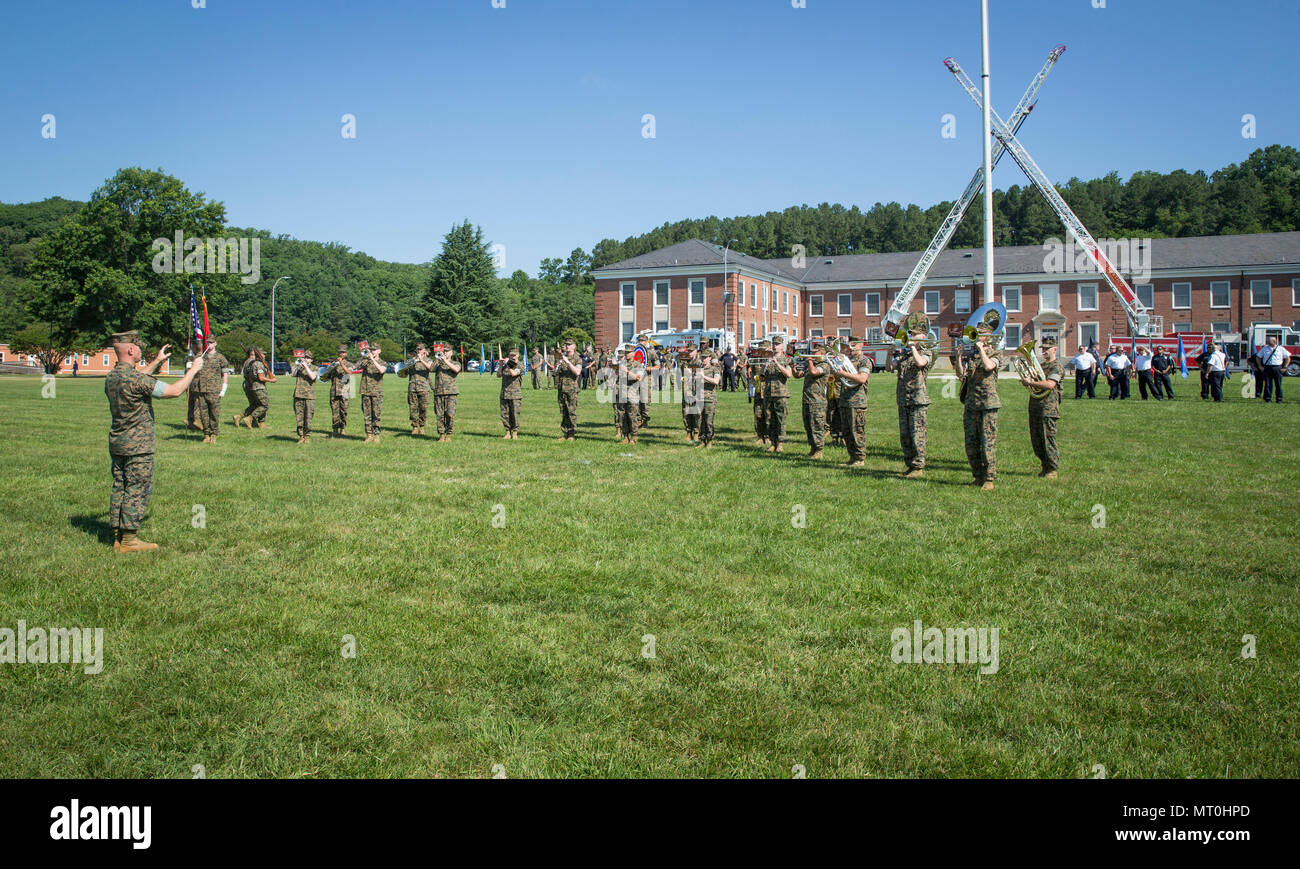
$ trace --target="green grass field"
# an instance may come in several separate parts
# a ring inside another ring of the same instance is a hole
[[[103,627],[104,671],[90,676],[74,665],[0,664],[0,776],[189,777],[197,764],[211,777],[409,777],[681,776],[791,777],[906,776],[1093,777],[1209,777],[1300,776],[1300,525],[1297,408],[1242,400],[1237,376],[1223,405],[1200,402],[1190,379],[1175,402],[1064,401],[1061,479],[1042,481],[1028,442],[1025,390],[1004,379],[997,491],[984,494],[968,483],[958,403],[932,384],[929,469],[922,480],[903,480],[891,375],[872,377],[866,469],[847,471],[842,448],[809,463],[794,398],[788,452],[769,456],[756,447],[744,393],[721,395],[718,445],[706,453],[685,444],[678,408],[653,407],[651,431],[633,448],[614,443],[611,409],[583,393],[578,442],[559,443],[555,393],[526,390],[520,440],[501,441],[495,381],[470,373],[464,380],[455,440],[447,445],[408,437],[404,381],[388,377],[382,443],[361,444],[359,401],[353,401],[352,440],[295,445],[288,379],[272,387],[269,434],[233,429],[228,418],[244,404],[235,379],[222,409],[228,421],[215,448],[182,426],[185,398],[156,402],[159,440],[154,498],[142,535],[163,549],[120,556],[108,546],[108,412],[101,379],[60,379],[52,399],[34,378],[1,377],[0,625]],[[919,620],[926,626],[999,628],[999,671],[983,675],[971,664],[893,664],[891,632]],[[316,430],[328,429],[328,403],[317,400]],[[1256,637],[1257,658],[1242,658],[1245,634]],[[356,637],[356,658],[341,655],[344,634]],[[201,504],[207,527],[192,527]]]

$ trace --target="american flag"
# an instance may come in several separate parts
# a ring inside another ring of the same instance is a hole
[[[194,293],[191,288],[191,297],[190,302],[193,340],[198,352],[201,353],[204,348],[204,344],[205,334],[203,326],[199,318]]]

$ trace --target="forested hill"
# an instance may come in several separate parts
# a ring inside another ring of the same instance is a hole
[[[1057,189],[1095,237],[1178,237],[1300,230],[1300,151],[1291,146],[1273,145],[1255,151],[1242,164],[1232,164],[1207,175],[1204,171],[1138,172],[1124,182],[1116,172],[1087,182],[1074,177]],[[947,200],[928,208],[877,203],[866,211],[838,204],[804,205],[754,216],[680,220],[620,242],[605,238],[592,249],[591,267],[600,267],[695,237],[721,244],[736,238],[731,247],[760,258],[789,257],[794,244],[803,244],[810,255],[924,250],[953,203]],[[1039,244],[1049,237],[1064,237],[1062,225],[1033,186],[1017,186],[994,192],[996,244]],[[982,246],[982,222],[978,207],[969,211],[950,246],[954,247]]]

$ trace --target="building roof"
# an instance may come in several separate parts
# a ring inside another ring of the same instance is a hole
[[[1279,264],[1300,265],[1300,231],[1219,236],[1152,239],[1149,253],[1143,252],[1153,270],[1171,269],[1232,268]],[[732,250],[726,253],[728,263],[810,284],[834,282],[904,281],[918,262],[921,251],[835,256],[809,257],[806,268],[795,270],[789,258],[763,260]],[[723,247],[693,239],[594,270],[594,274],[629,270],[683,266],[723,265]],[[1045,271],[1045,251],[1041,244],[996,248],[996,267],[999,274],[1037,274]],[[944,250],[930,271],[930,278],[970,278],[982,273],[983,261],[980,249]]]

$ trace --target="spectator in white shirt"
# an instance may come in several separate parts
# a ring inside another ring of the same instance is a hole
[[[1129,381],[1132,362],[1122,348],[1114,346],[1105,363],[1107,377],[1110,384],[1110,399],[1126,400],[1129,396]]]
[[[1282,375],[1290,360],[1290,355],[1286,348],[1281,346],[1278,338],[1270,336],[1256,354],[1259,362],[1259,369],[1262,376],[1263,389],[1262,398],[1265,403],[1272,397],[1276,404],[1282,402]]]
[[[1211,396],[1215,402],[1222,402],[1222,388],[1226,373],[1226,355],[1220,350],[1215,342],[1210,342],[1207,347],[1206,368]]]
[[[1152,393],[1158,402],[1162,397],[1160,391],[1156,386],[1152,369],[1152,358],[1147,347],[1138,347],[1136,356],[1133,361],[1133,366],[1138,378],[1140,396],[1143,401],[1148,399],[1148,391]]]
[[[1095,370],[1097,363],[1095,357],[1085,349],[1080,349],[1079,353],[1070,361],[1075,371],[1075,398],[1080,399],[1086,389],[1089,398],[1095,398],[1094,388],[1095,380]]]

